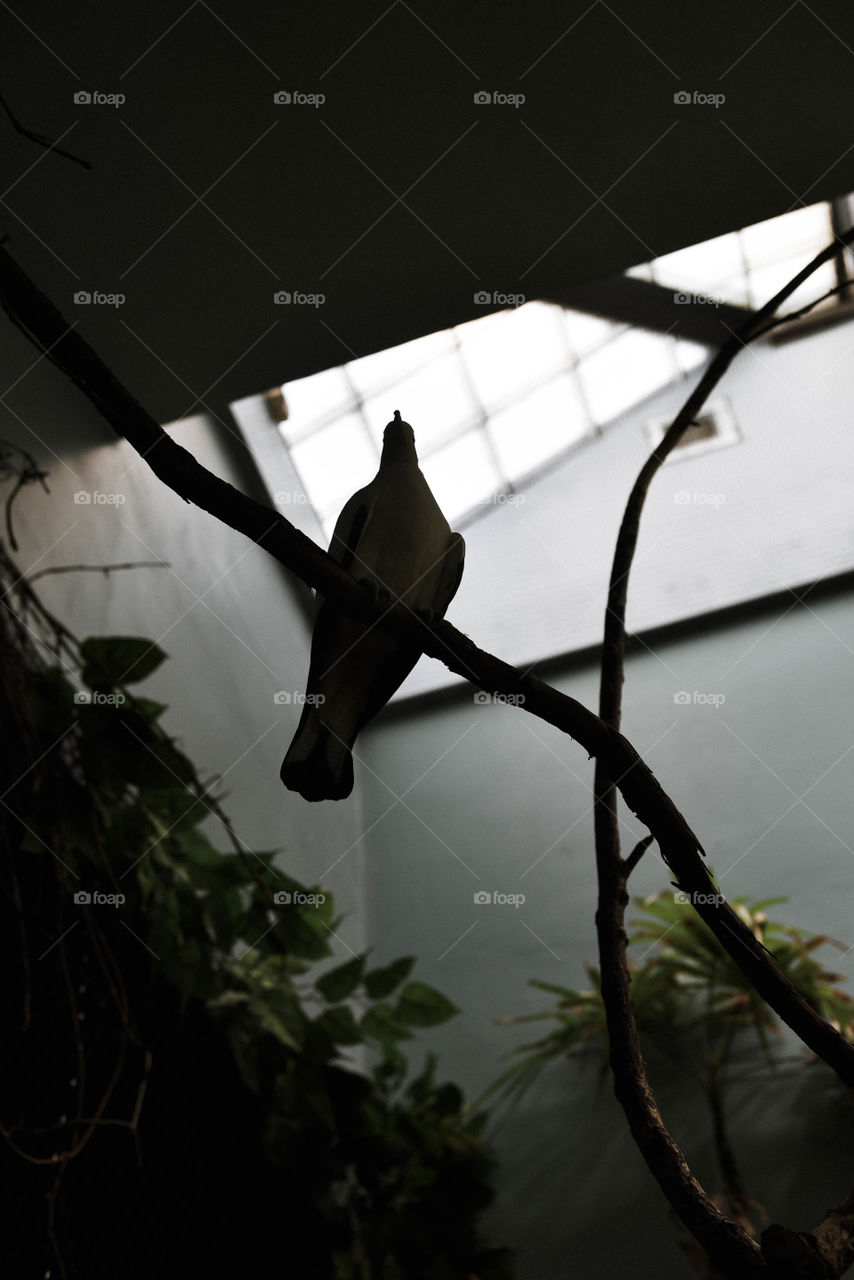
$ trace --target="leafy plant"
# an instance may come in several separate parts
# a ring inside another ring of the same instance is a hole
[[[725,1099],[727,1076],[738,1037],[748,1036],[772,1073],[779,1068],[772,1037],[779,1037],[780,1023],[682,894],[664,893],[633,900],[641,914],[632,924],[629,945],[645,944],[644,961],[631,964],[633,1002],[639,1033],[672,1046],[682,1037],[691,1039],[692,1078],[701,1080],[709,1109],[722,1189],[717,1198],[722,1208],[751,1232],[762,1207],[749,1198],[743,1186],[727,1130]],[[599,1048],[601,1056],[600,1083],[608,1069],[608,1035],[598,969],[587,966],[590,987],[580,991],[532,979],[529,985],[558,997],[549,1007],[535,1013],[500,1019],[503,1025],[545,1021],[553,1026],[543,1038],[512,1050],[511,1064],[479,1099],[479,1103],[496,1094],[517,1101],[550,1062]],[[779,897],[759,901],[735,900],[731,905],[803,997],[849,1039],[854,1039],[854,1000],[839,988],[843,976],[828,969],[814,954],[827,944],[846,950],[839,942],[769,918],[766,909],[788,901]],[[687,1239],[682,1244],[703,1276],[718,1276],[698,1246]]]
[[[485,1116],[468,1114],[456,1085],[437,1082],[435,1057],[411,1080],[401,1044],[459,1012],[439,991],[412,977],[414,956],[372,967],[367,953],[319,971],[339,921],[328,888],[302,885],[275,865],[281,851],[248,851],[233,833],[214,793],[159,722],[166,707],[131,691],[131,686],[152,674],[167,657],[156,644],[138,637],[92,637],[80,643],[47,612],[2,552],[1,568],[19,603],[0,623],[3,670],[0,699],[8,729],[1,760],[6,798],[0,816],[4,858],[3,885],[14,922],[23,976],[15,1018],[23,1029],[6,1105],[20,1118],[3,1132],[15,1156],[50,1174],[48,1233],[61,1274],[72,1275],[80,1237],[56,1210],[62,1174],[103,1124],[123,1125],[137,1137],[145,1122],[145,1092],[151,1068],[145,1028],[152,1008],[174,998],[179,1009],[205,1003],[256,1106],[269,1177],[288,1190],[291,1218],[312,1226],[312,1261],[302,1273],[344,1280],[508,1276],[506,1251],[488,1247],[477,1234],[476,1217],[492,1198],[493,1157],[480,1136]],[[76,1060],[74,1112],[55,1120],[60,1101],[36,1104],[28,1092],[28,1063],[48,1045],[58,1060]],[[87,982],[97,993],[97,1024],[79,1021],[77,972],[92,953],[99,969]],[[218,850],[205,829],[215,817],[225,826],[232,851]],[[354,1053],[373,1061],[370,1070],[358,1067]],[[61,1001],[68,1002],[70,1018],[56,1018]]]

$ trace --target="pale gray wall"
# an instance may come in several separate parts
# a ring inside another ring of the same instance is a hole
[[[36,584],[46,604],[79,636],[115,634],[146,636],[158,641],[170,657],[138,690],[169,705],[162,723],[182,744],[204,779],[221,774],[226,809],[240,837],[251,849],[284,849],[280,864],[300,880],[327,885],[345,915],[336,949],[343,960],[365,946],[362,825],[358,792],[342,804],[309,806],[282,786],[277,771],[299,716],[299,705],[274,703],[275,692],[303,692],[308,663],[309,624],[287,573],[253,543],[167,490],[127,444],[119,442],[83,397],[7,323],[0,353],[0,375],[10,408],[0,407],[0,436],[21,443],[49,472],[50,496],[34,485],[20,494],[14,506],[14,526],[20,547],[15,560],[24,574],[54,565],[168,560],[170,569],[140,569],[108,575],[71,573],[46,577]],[[202,414],[169,426],[170,434],[215,473],[245,489],[252,486],[252,473],[241,463],[237,439]],[[120,495],[124,502],[75,504],[75,492]],[[218,824],[208,829],[221,848],[229,847]]]
[[[540,1008],[544,999],[526,987],[529,976],[577,985],[595,956],[590,799],[592,766],[578,747],[549,727],[505,706],[475,704],[467,688],[449,705],[415,704],[387,713],[360,742],[355,795],[340,805],[309,806],[280,787],[277,770],[299,709],[272,703],[276,690],[301,691],[307,668],[307,615],[285,574],[263,552],[171,494],[111,435],[78,393],[9,329],[2,356],[9,411],[3,410],[2,434],[25,444],[50,471],[51,496],[32,488],[14,508],[22,571],[68,563],[164,558],[172,568],[111,575],[63,575],[41,581],[45,599],[79,634],[143,634],[159,639],[171,658],[142,688],[171,707],[164,720],[205,774],[223,773],[228,809],[242,838],[258,847],[285,846],[282,864],[302,879],[328,884],[346,913],[340,955],[372,944],[377,961],[415,952],[421,976],[451,995],[463,1014],[428,1038],[442,1053],[442,1072],[474,1095],[499,1072],[506,1049],[529,1036],[525,1029],[495,1027],[493,1018]],[[731,620],[631,656],[626,691],[625,730],[694,824],[729,895],[789,893],[788,919],[854,943],[848,695],[854,659],[854,618],[849,595],[811,599],[772,626],[775,615]],[[519,1280],[627,1273],[639,1278],[691,1275],[670,1240],[667,1210],[635,1152],[607,1087],[594,1092],[595,1068],[560,1064],[497,1129],[500,1197],[491,1219],[498,1237],[519,1247]],[[733,374],[725,390],[741,407],[738,420],[769,435],[748,485],[740,477],[742,447],[709,456],[709,466],[731,468],[724,508],[679,507],[687,527],[671,530],[644,566],[638,583],[677,582],[668,607],[694,613],[698,595],[683,596],[677,584],[725,584],[735,561],[719,517],[758,506],[772,546],[790,547],[789,565],[813,565],[816,574],[851,564],[847,436],[850,370],[840,329],[817,353],[811,374],[804,362],[808,344],[791,349],[792,367],[776,359],[771,389]],[[824,1112],[821,1130],[807,1128],[822,1099],[798,1100],[796,1161],[790,1153],[784,1087],[737,1107],[739,1149],[749,1187],[776,1217],[808,1228],[851,1178],[837,1167],[843,1138]],[[525,519],[542,518],[552,553],[564,536],[586,566],[607,567],[617,508],[642,450],[635,419],[601,440],[603,468],[595,467],[594,446],[531,491]],[[469,529],[468,589],[483,597],[537,555],[532,544],[513,562],[516,536],[506,510]],[[253,486],[220,425],[200,416],[170,427],[177,439],[220,475]],[[707,1172],[706,1119],[693,1100],[659,1071],[665,1114],[703,1175]],[[589,639],[560,601],[563,578],[551,594],[515,602],[523,623],[542,634],[560,619],[556,649]],[[700,461],[678,465],[691,480],[661,477],[651,520],[670,520],[674,485],[719,491]],[[596,671],[584,664],[559,676],[557,683],[592,707],[596,701]],[[638,894],[666,887],[669,878],[652,850],[635,876]],[[476,888],[526,893],[525,907],[474,907]],[[465,628],[481,643],[500,638],[487,614],[473,612]],[[723,706],[673,703],[679,690],[725,695]],[[122,493],[125,503],[75,505],[74,492]],[[766,564],[750,595],[780,585]],[[607,521],[591,485],[597,473],[609,500]],[[588,513],[571,531],[573,491]],[[806,799],[819,818],[794,799],[821,777]],[[641,411],[653,416],[667,399],[659,396]],[[850,976],[854,951],[835,965]],[[800,387],[810,410],[793,408]]]
[[[499,1074],[506,1051],[549,1030],[547,1023],[500,1028],[494,1019],[544,1008],[550,997],[527,987],[529,977],[573,987],[589,986],[582,965],[596,961],[595,880],[590,803],[592,765],[577,744],[522,711],[498,705],[475,705],[469,690],[449,705],[410,717],[397,712],[365,737],[367,823],[376,822],[369,834],[369,930],[383,957],[415,952],[424,975],[464,1011],[434,1035],[443,1070],[473,1097]],[[775,915],[854,946],[854,803],[850,693],[854,671],[854,595],[851,590],[796,607],[774,626],[787,607],[655,644],[628,659],[624,729],[699,834],[727,897],[789,895]],[[627,1274],[645,1280],[694,1275],[671,1243],[666,1206],[635,1151],[609,1086],[597,1092],[595,1067],[558,1063],[494,1131],[502,1159],[499,1202],[490,1220],[496,1232],[519,1249],[519,1280],[543,1280]],[[821,1133],[808,1132],[805,1102],[794,1119],[787,1111],[801,1084],[796,1080],[741,1099],[732,1112],[735,1143],[750,1191],[776,1219],[808,1229],[850,1182],[851,1135],[823,1116]],[[711,1173],[702,1100],[659,1070],[665,1117],[702,1175]],[[641,895],[669,889],[670,877],[653,846],[634,875],[630,889]],[[596,703],[597,672],[589,665],[552,681],[588,706]],[[474,905],[473,892],[482,888],[527,896],[522,907]],[[724,705],[674,704],[675,690],[723,693]],[[841,959],[828,949],[825,960],[853,985],[854,949]],[[626,824],[628,848],[640,830],[634,818]],[[819,1066],[805,1079],[824,1089]],[[394,794],[405,796],[384,817]],[[820,779],[801,804],[795,799]]]

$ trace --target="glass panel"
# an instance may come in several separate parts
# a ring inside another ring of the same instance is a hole
[[[675,377],[676,370],[675,359],[670,340],[662,336],[634,330],[625,333],[604,348],[588,356],[580,365],[579,374],[594,420],[600,423],[609,421]]]
[[[349,364],[348,371],[354,385],[362,396],[366,397],[375,391],[447,352],[453,345],[452,331],[444,331],[420,338],[362,358]]]
[[[392,387],[365,400],[364,412],[374,439],[380,447],[384,430],[397,408],[414,429],[419,456],[423,456],[429,448],[453,434],[455,429],[471,423],[476,417],[476,407],[458,357],[455,353],[439,359],[420,371],[398,381]]]
[[[422,470],[432,491],[452,527],[454,521],[499,489],[503,483],[495,467],[482,432],[478,430],[468,432],[434,454],[422,464]]]
[[[333,424],[317,431],[290,448],[291,457],[318,515],[324,520],[332,512],[336,516],[346,500],[354,491],[368,483],[377,472],[378,456],[366,431],[361,416],[354,412],[337,419]]]
[[[344,410],[350,405],[352,394],[342,369],[336,368],[283,385],[283,391],[288,408],[289,418],[280,425],[284,436],[288,443],[298,438],[315,423]]]
[[[580,392],[574,375],[565,373],[490,418],[489,431],[504,471],[512,481],[526,475],[585,435],[589,427]]]
[[[484,406],[488,409],[549,374],[556,373],[568,360],[568,351],[562,330],[560,308],[542,303],[529,303],[514,312],[504,312],[457,328],[463,356],[473,384]]]
[[[627,327],[608,320],[572,310],[565,310],[564,315],[564,325],[569,338],[571,348],[577,356],[582,356],[598,348]]]

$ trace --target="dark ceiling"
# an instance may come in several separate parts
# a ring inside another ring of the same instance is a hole
[[[213,0],[61,4],[54,0],[16,0],[0,9],[3,51],[0,91],[20,123],[92,163],[91,170],[39,148],[3,118],[2,229],[10,250],[160,421],[175,419],[202,403],[215,405],[484,313],[476,293],[571,299],[573,288],[677,248],[854,188],[854,6],[839,0],[698,4],[581,0],[559,5],[472,3],[455,7],[416,0],[314,4]],[[122,305],[74,303],[77,291],[125,296]],[[74,101],[79,94],[125,95],[122,103]],[[273,302],[278,291],[292,294],[289,305]],[[295,298],[323,294],[322,305]]]

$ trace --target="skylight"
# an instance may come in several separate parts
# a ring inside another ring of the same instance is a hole
[[[533,301],[285,385],[288,414],[280,433],[327,537],[347,496],[372,478],[377,468],[384,428],[397,408],[414,429],[421,467],[449,521],[458,527],[589,435],[665,385],[689,373],[708,357],[707,347],[538,301]],[[821,203],[665,256],[627,272],[663,286],[752,307],[760,305],[832,238],[830,207]],[[836,281],[831,262],[795,293],[787,309],[793,309],[829,290]]]

